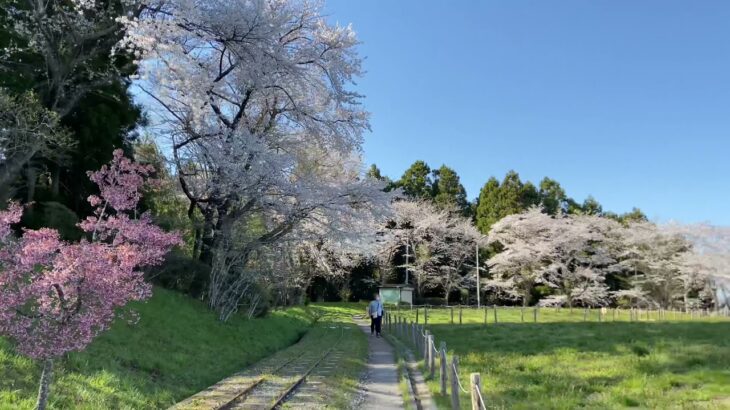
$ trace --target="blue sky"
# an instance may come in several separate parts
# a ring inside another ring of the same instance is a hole
[[[356,88],[367,96],[365,104],[372,114],[372,132],[366,136],[365,161],[377,164],[385,174],[397,179],[412,162],[421,158],[434,168],[446,163],[458,172],[471,200],[490,175],[500,178],[512,168],[524,179],[538,182],[544,175],[559,180],[569,195],[581,201],[591,193],[609,211],[624,212],[638,205],[652,220],[707,221],[730,226],[730,1],[597,1],[569,0],[435,1],[376,1],[326,0],[325,10],[333,22],[352,23],[360,39],[367,73]]]

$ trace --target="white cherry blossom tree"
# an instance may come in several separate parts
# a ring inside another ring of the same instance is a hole
[[[272,0],[176,0],[149,7],[137,17],[121,19],[128,30],[119,47],[141,56],[140,87],[156,104],[156,113],[161,117],[168,136],[168,144],[182,190],[190,202],[189,213],[201,212],[205,224],[199,235],[203,258],[214,262],[209,296],[211,306],[227,318],[239,293],[228,286],[235,281],[235,266],[246,266],[258,250],[276,243],[293,233],[332,237],[336,241],[351,242],[375,230],[361,229],[388,212],[390,196],[382,191],[382,182],[363,178],[359,156],[363,131],[368,128],[368,113],[361,108],[361,95],[349,89],[361,72],[361,61],[355,50],[357,40],[352,28],[328,25],[317,2]]]
[[[429,290],[439,289],[443,292],[445,304],[449,302],[449,296],[452,291],[461,288],[469,288],[476,283],[470,276],[466,275],[473,267],[476,245],[486,245],[486,239],[469,220],[448,209],[442,209],[427,201],[398,201],[393,204],[393,216],[384,232],[381,248],[381,254],[387,263],[391,262],[396,252],[403,250],[404,246],[409,246],[412,259],[406,266],[410,270],[414,284],[420,295]]]

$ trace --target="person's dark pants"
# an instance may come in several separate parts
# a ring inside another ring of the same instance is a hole
[[[378,336],[381,332],[381,330],[382,316],[371,316],[371,326],[370,324],[371,330],[371,334],[375,332]]]

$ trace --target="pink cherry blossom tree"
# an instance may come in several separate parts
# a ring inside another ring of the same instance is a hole
[[[68,352],[83,350],[98,335],[109,328],[121,308],[131,301],[147,299],[151,294],[151,286],[144,281],[142,267],[160,264],[170,248],[181,243],[179,234],[166,232],[153,224],[147,212],[135,219],[136,207],[142,195],[142,190],[150,185],[149,175],[153,171],[152,167],[136,164],[124,157],[121,150],[116,150],[111,163],[88,175],[99,187],[101,195],[89,197],[89,202],[96,207],[93,215],[78,225],[93,238],[75,243],[62,242],[57,231],[52,229],[25,230],[20,238],[13,237],[11,225],[20,221],[23,208],[12,202],[7,210],[0,212],[0,315],[0,335],[7,336],[14,342],[19,353],[43,361],[37,408],[44,409],[47,403],[54,359]]]

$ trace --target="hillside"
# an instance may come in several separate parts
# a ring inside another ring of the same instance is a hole
[[[228,323],[220,323],[202,303],[179,294],[158,288],[150,301],[131,305],[140,315],[140,321],[133,325],[119,319],[110,331],[103,334],[84,352],[69,354],[67,358],[56,361],[54,382],[51,388],[50,408],[98,409],[103,408],[132,408],[137,409],[165,407],[210,385],[253,362],[297,341],[312,323],[312,318],[304,308],[295,308],[282,312],[274,312],[264,319],[247,320],[235,317]],[[40,367],[32,361],[14,354],[9,342],[0,339],[0,409],[19,409],[34,408]]]

